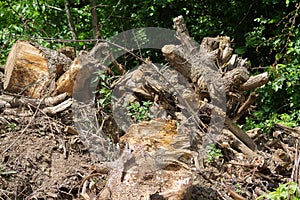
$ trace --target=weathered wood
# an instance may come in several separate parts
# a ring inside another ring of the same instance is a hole
[[[235,136],[245,143],[252,151],[256,151],[257,150],[257,146],[256,145],[250,137],[238,126],[230,119],[226,117],[226,118],[225,122],[228,127],[228,128],[231,132],[235,134]]]
[[[47,97],[43,99],[39,99],[21,96],[15,95],[6,95],[4,94],[0,96],[0,107],[4,107],[8,108],[12,107],[31,106],[42,108],[46,107],[47,106],[52,106],[57,104],[65,100],[68,94],[66,93],[62,93],[62,94],[52,97]]]
[[[206,81],[202,77],[207,75],[205,69],[200,69],[196,64],[192,64],[192,57],[189,61],[187,55],[185,55],[184,50],[180,47],[173,45],[165,45],[162,49],[163,54],[168,61],[171,66],[179,72],[186,78],[189,80],[194,79],[194,81],[197,85],[197,90],[203,90],[207,89],[207,85]],[[233,91],[233,87],[234,89],[238,88],[249,79],[249,73],[246,68],[242,66],[238,66],[238,67],[231,70],[227,72],[224,76],[217,79],[222,81],[224,83],[226,92]],[[205,59],[209,60],[210,59],[214,60],[215,56],[219,56],[217,55],[213,56],[209,53],[205,53],[208,55],[200,55],[206,58]],[[194,70],[193,74],[198,74],[196,77],[192,78],[192,69]],[[205,48],[207,48],[204,53],[211,50],[210,46]],[[202,63],[201,67],[207,63]],[[220,72],[216,71],[215,73],[217,74]],[[213,68],[213,65],[208,67]],[[223,51],[217,51],[220,53]]]
[[[178,133],[175,121],[169,120],[154,119],[148,122],[143,122],[131,126],[126,134],[120,138],[121,146],[130,148],[124,152],[130,152],[128,158],[120,159],[114,163],[114,169],[110,171],[106,186],[101,194],[100,199],[109,199],[113,200],[126,199],[167,199],[186,200],[190,199],[190,191],[192,184],[193,177],[188,164],[177,160],[178,157],[183,156],[191,157],[187,149],[189,145],[189,140],[188,136]]]
[[[253,95],[244,105],[245,93],[242,91],[256,88],[266,83],[267,73],[261,76],[249,77],[249,73],[247,69],[249,66],[247,60],[241,58],[236,55],[232,55],[232,50],[229,37],[204,38],[199,48],[194,41],[190,38],[182,17],[181,16],[174,19],[174,26],[177,32],[177,36],[180,40],[182,44],[177,46],[173,45],[167,45],[162,48],[163,54],[171,65],[174,68],[195,84],[196,91],[200,92],[207,91],[208,95],[205,95],[200,96],[200,100],[204,100],[209,96],[210,99],[214,98],[213,104],[219,106],[226,104],[228,110],[227,114],[231,116],[237,116],[234,112],[238,110],[238,117],[240,117],[250,105],[253,101]],[[243,142],[252,150],[256,151],[256,146],[252,140],[227,116],[225,122],[229,129]],[[225,104],[224,99],[225,94],[221,94],[222,90],[223,86],[226,93],[227,101]],[[216,113],[220,113],[214,109]]]
[[[249,96],[247,100],[242,104],[236,113],[234,113],[235,115],[233,121],[235,122],[239,120],[240,118],[248,109],[255,101],[258,97],[258,96],[259,95],[254,92],[252,92]]]
[[[230,91],[237,91],[238,88],[239,90],[239,86],[246,82],[249,78],[249,74],[248,70],[244,67],[237,67],[239,68],[235,68],[230,71],[227,72],[222,78],[225,85],[225,89],[227,93]]]
[[[214,38],[210,37],[207,37],[203,38],[203,39],[200,46],[201,48],[202,49],[208,53],[212,54],[214,58],[214,60],[219,67],[222,67],[228,62],[232,55],[233,49],[232,50],[231,45],[230,38],[227,36],[219,36]]]
[[[244,83],[241,87],[241,89],[246,91],[254,89],[259,87],[267,83],[268,81],[268,74],[269,73],[265,72],[261,74],[260,74],[250,77],[248,81]]]
[[[239,150],[245,155],[250,158],[254,158],[258,156],[256,152],[251,149],[234,134],[234,133],[227,129],[223,129],[223,134],[227,136],[232,139],[233,143],[232,141],[232,147],[237,149]]]
[[[162,52],[165,57],[171,66],[184,76],[186,78],[189,80],[191,79],[191,63],[187,62],[187,61],[184,57],[184,53],[181,48],[176,47],[178,46],[172,45],[166,45],[162,48]]]
[[[13,46],[8,57],[5,69],[4,86],[4,90],[12,93],[19,94],[36,98],[40,98],[49,95],[55,86],[54,81],[59,77],[63,70],[59,71],[58,69],[63,69],[67,68],[71,61],[71,60],[64,55],[57,52],[40,46],[36,44],[25,41],[18,40]]]
[[[43,112],[47,114],[51,114],[53,115],[63,111],[69,108],[70,106],[71,108],[72,103],[72,99],[70,98],[65,101],[55,106],[49,107],[44,108],[43,111]]]
[[[56,96],[51,97],[47,97],[41,102],[43,103],[47,106],[50,106],[55,105],[61,102],[67,98],[68,94],[69,93],[66,92],[62,93]]]

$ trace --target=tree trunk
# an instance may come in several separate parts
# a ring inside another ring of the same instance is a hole
[[[91,0],[92,7],[91,10],[92,20],[93,36],[94,39],[98,39],[99,30],[98,29],[98,22],[96,8],[96,0]],[[94,42],[97,43],[97,41]]]
[[[67,16],[69,27],[71,31],[73,39],[73,40],[77,40],[77,34],[74,23],[72,17],[70,8],[70,4],[69,0],[65,0],[65,8]],[[75,51],[79,50],[78,49],[76,44],[75,47]]]

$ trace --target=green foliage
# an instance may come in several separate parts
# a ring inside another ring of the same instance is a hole
[[[106,74],[103,70],[100,70],[95,73],[96,74],[95,78],[92,82],[92,84],[97,83],[98,83],[98,88],[95,93],[96,93],[97,98],[96,103],[97,103],[97,107],[105,111],[110,111],[110,105],[112,93],[112,89],[110,87],[112,83],[115,79],[115,77],[111,77]]]
[[[215,145],[216,144],[212,144],[208,146],[207,149],[207,153],[206,162],[210,163],[215,161],[222,157],[223,156],[220,148],[219,150]]]
[[[225,34],[234,38],[237,47],[243,45],[244,41],[244,34],[252,27],[254,18],[259,16],[269,8],[268,4],[260,2],[238,1],[216,1],[212,2],[207,0],[196,2],[192,1],[156,0],[135,1],[123,0],[104,0],[96,2],[96,7],[99,29],[99,38],[108,38],[120,32],[134,28],[159,26],[172,29],[172,18],[179,15],[184,15],[186,21],[191,34],[198,42],[205,36],[213,36]],[[18,39],[28,39],[27,37],[35,37],[68,39],[72,38],[67,19],[63,0],[56,1],[50,0],[33,0],[15,1],[9,0],[0,2],[0,18],[2,23],[0,25],[0,35],[2,38],[1,47],[1,63],[4,63],[6,57],[10,47]],[[71,13],[79,39],[88,39],[93,37],[91,22],[91,5],[89,1],[83,1],[75,0],[71,2]],[[66,44],[42,40],[36,41],[47,47],[55,48]],[[90,48],[94,43],[79,43],[80,49],[84,48]],[[270,11],[270,16],[274,13]]]
[[[258,109],[254,112],[252,116],[247,118],[244,129],[250,129],[256,127],[260,127],[266,132],[270,131],[274,123],[281,123],[292,127],[300,124],[300,66],[299,62],[300,52],[300,25],[296,23],[297,18],[300,5],[296,3],[296,10],[294,10],[282,18],[275,17],[273,18],[266,18],[262,17],[255,20],[260,23],[258,27],[254,27],[253,31],[247,34],[247,43],[248,47],[252,46],[257,48],[257,52],[260,49],[269,49],[268,55],[265,60],[262,56],[261,62],[266,64],[271,63],[273,64],[268,67],[269,77],[269,83],[256,91],[260,96],[258,100]],[[274,30],[266,37],[266,30],[270,30],[270,27],[274,27]]]
[[[15,41],[19,39],[29,40],[33,37],[42,38],[40,37],[55,38],[68,38],[70,35],[69,29],[67,27],[67,23],[64,10],[64,2],[60,3],[56,1],[38,0],[28,1],[19,1],[21,0],[13,1],[10,0],[6,1],[1,1],[0,4],[0,54],[1,55],[0,62],[3,65],[9,52],[10,48]],[[44,46],[54,48],[58,47],[58,45],[54,43],[40,39],[36,41]]]
[[[269,192],[257,198],[256,200],[264,199],[273,200],[300,200],[300,192],[297,183],[293,182],[289,182],[281,185],[272,192]]]
[[[147,0],[143,1],[117,0],[102,0],[96,2],[96,7],[99,29],[99,38],[108,38],[120,32],[134,28],[159,26],[172,29],[172,18],[179,15],[184,16],[191,34],[199,42],[204,36],[228,35],[234,39],[235,48],[239,49],[241,54],[246,51],[244,35],[250,31],[259,22],[253,20],[259,18],[264,14],[266,19],[270,16],[280,19],[297,1],[293,0],[282,1],[276,0],[254,1],[211,1],[205,0],[197,2],[185,0],[181,1],[167,0]],[[16,39],[22,38],[26,39],[27,36],[67,39],[72,38],[65,12],[63,0],[56,1],[50,0],[33,0],[15,1],[9,0],[0,2],[0,34],[5,45],[1,48],[2,64],[5,59],[9,48]],[[71,1],[71,13],[79,39],[88,39],[93,37],[91,22],[91,5],[89,1],[75,0]],[[66,44],[62,44],[41,40],[37,40],[44,45],[56,48]],[[79,43],[81,49],[91,47],[94,43]],[[14,37],[15,34],[22,35],[18,37]]]
[[[238,183],[237,183],[233,186],[235,187],[235,191],[240,194],[244,194],[243,189],[242,191],[242,186]]]
[[[147,0],[143,1],[117,0],[98,0],[96,8],[99,28],[99,38],[106,39],[123,31],[143,27],[162,27],[172,29],[172,19],[179,15],[183,15],[187,24],[187,28],[196,41],[200,42],[205,36],[229,35],[233,40],[233,47],[236,53],[248,58],[254,67],[262,66],[267,67],[270,74],[270,82],[264,87],[258,90],[260,97],[258,101],[257,110],[246,120],[245,129],[261,127],[267,132],[274,123],[283,123],[290,126],[300,124],[299,108],[300,102],[299,76],[300,40],[299,5],[297,0],[274,0],[252,1],[223,0],[211,1],[205,0],[201,1]],[[65,10],[64,0],[55,1],[51,0],[8,0],[0,2],[0,64],[4,64],[12,44],[19,39],[31,39],[44,46],[54,49],[63,46],[77,46],[81,49],[90,49],[95,44],[91,42],[65,43],[51,40],[51,38],[62,39],[73,39],[68,23]],[[93,38],[91,7],[90,1],[74,0],[70,2],[71,13],[77,33],[78,39],[89,39]],[[97,92],[98,97],[98,106],[109,109],[109,104],[111,96],[110,81],[102,76],[101,86]],[[162,57],[157,56],[161,52],[145,50],[145,52],[141,51],[142,57],[159,57],[155,62],[161,63]],[[125,68],[130,69],[140,64],[137,60],[126,61]],[[252,73],[260,73],[264,70],[260,69]],[[140,33],[139,37],[144,38],[143,33]]]
[[[15,123],[9,123],[5,126],[7,127],[7,131],[11,132],[17,130],[18,127],[17,126]]]
[[[128,113],[129,116],[137,122],[146,121],[148,121],[152,119],[152,116],[150,112],[150,108],[152,104],[152,102],[148,101],[141,101],[142,105],[138,102],[133,102],[129,103],[127,107]]]

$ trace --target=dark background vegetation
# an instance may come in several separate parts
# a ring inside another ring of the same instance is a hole
[[[297,0],[217,0],[213,1],[207,0],[186,0],[182,1],[176,0],[103,0],[99,1],[77,0],[69,0],[71,13],[76,33],[76,40],[95,39],[92,26],[92,4],[96,8],[98,31],[97,39],[105,39],[132,28],[151,27],[160,27],[172,29],[172,19],[179,15],[183,15],[185,19],[190,33],[199,44],[203,37],[209,36],[226,35],[231,37],[235,53],[248,58],[251,63],[251,73],[255,74],[268,70],[270,77],[270,82],[256,92],[260,94],[257,105],[250,114],[241,124],[245,130],[257,127],[262,128],[267,134],[275,123],[281,123],[292,127],[299,126],[300,118],[300,38],[299,11],[300,5]],[[64,40],[73,40],[74,36],[69,27],[65,7],[66,0],[0,0],[0,64],[5,65],[6,59],[12,45],[17,39],[31,40],[49,48],[55,49],[65,46],[76,46],[78,50],[93,48],[94,42],[69,42]]]

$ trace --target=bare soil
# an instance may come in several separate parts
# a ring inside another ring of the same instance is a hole
[[[20,108],[1,110],[0,125],[0,199],[96,199],[105,185],[108,172],[99,172],[97,168],[98,164],[91,161],[90,155],[78,135],[65,132],[65,126],[72,126],[71,114],[69,110],[54,116],[48,116],[40,112],[35,112],[25,107]],[[193,186],[191,189],[192,199],[254,199],[266,191],[277,187],[281,183],[299,179],[299,176],[295,177],[299,171],[299,167],[296,163],[296,155],[300,153],[295,148],[299,140],[281,130],[279,137],[271,137],[261,133],[255,140],[259,148],[258,152],[260,156],[253,160],[229,147],[221,147],[223,156],[219,159],[211,163],[206,163],[202,171],[196,172]],[[28,116],[23,115],[25,110],[32,113]],[[298,171],[294,170],[298,167]]]

